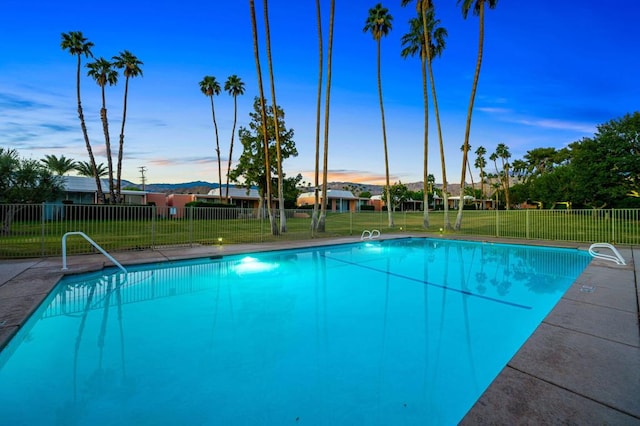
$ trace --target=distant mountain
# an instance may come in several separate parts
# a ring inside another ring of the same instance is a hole
[[[181,194],[182,193],[191,193],[206,194],[212,189],[218,188],[220,184],[203,181],[191,181],[193,182],[177,183],[153,183],[145,184],[144,187],[145,191],[153,192]],[[135,187],[142,190],[142,185],[129,182],[125,185],[125,181],[123,179],[123,186]]]
[[[220,184],[203,181],[194,181],[182,183],[155,183],[145,184],[146,191],[170,194],[206,194],[211,190],[219,187]],[[329,189],[344,190],[350,191],[357,196],[361,193],[366,191],[374,195],[380,195],[383,191],[383,185],[378,185],[362,183],[344,182],[329,182],[327,185]],[[422,182],[413,182],[405,184],[410,191],[418,191],[422,189]],[[458,195],[460,185],[457,184],[449,184],[448,190],[451,195]],[[123,180],[122,187],[135,187],[142,190],[142,185]],[[298,188],[303,191],[310,191],[310,187]],[[435,184],[436,187],[441,188],[442,184]]]

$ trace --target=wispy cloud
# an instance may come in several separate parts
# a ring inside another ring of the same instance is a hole
[[[191,157],[169,158],[156,158],[149,160],[149,163],[156,166],[174,166],[178,165],[209,164],[213,164],[211,163],[218,160],[213,157],[204,157],[200,156],[198,157]]]
[[[328,182],[342,182],[363,183],[379,185],[386,185],[386,178],[384,174],[378,174],[367,171],[355,170],[340,169],[338,170],[328,170]],[[310,170],[301,172],[305,177],[311,181],[314,177],[314,171]],[[398,181],[398,176],[390,176],[390,180],[393,184]]]
[[[512,113],[512,110],[507,108],[495,107],[478,107],[477,110],[483,112],[491,114],[507,114]]]
[[[503,122],[519,124],[539,128],[581,132],[582,133],[593,133],[596,127],[591,123],[580,121],[570,120],[566,120],[554,118],[538,117],[516,112],[512,109],[503,107],[486,106],[484,107],[478,107],[477,110],[492,115]]]
[[[0,108],[5,109],[31,109],[46,108],[51,106],[51,105],[23,97],[19,95],[11,94],[13,93],[0,92]]]
[[[594,125],[590,124],[565,120],[553,119],[521,119],[519,120],[515,120],[516,123],[523,124],[529,126],[543,128],[562,130],[582,132],[585,133],[592,133],[596,130]]]
[[[55,132],[75,132],[78,130],[78,126],[67,125],[54,123],[43,123],[38,126],[41,127],[41,128]]]

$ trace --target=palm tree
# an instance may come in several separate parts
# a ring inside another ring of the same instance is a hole
[[[429,227],[428,200],[428,102],[427,58],[427,53],[421,13],[417,18],[413,18],[409,21],[410,31],[401,38],[401,42],[404,47],[401,51],[401,56],[406,59],[410,56],[415,56],[416,53],[420,53],[422,81],[423,85],[424,121],[423,146],[424,147],[423,164],[423,226],[425,229]],[[407,1],[403,1],[404,6]]]
[[[458,0],[458,4],[462,4],[462,13],[465,20],[471,7],[473,6],[473,13],[479,16],[479,43],[477,61],[468,110],[467,115],[461,173],[461,178],[460,182],[461,186],[461,200],[463,196],[464,186],[466,175],[466,168],[469,145],[469,141],[472,115],[474,102],[482,61],[484,33],[484,7],[486,2],[491,9],[496,7],[498,0]],[[455,230],[459,230],[461,226],[463,211],[463,203],[460,203],[455,226]]]
[[[272,107],[274,123],[276,146],[276,165],[278,184],[278,201],[280,221],[280,232],[283,233],[287,231],[286,224],[286,218],[284,202],[284,178],[282,168],[282,158],[280,138],[280,133],[278,119],[278,111],[276,99],[275,82],[273,70],[273,65],[271,52],[270,33],[268,10],[268,0],[263,0],[263,5],[265,32],[266,50],[268,63],[272,101]]]
[[[472,190],[475,190],[475,184],[472,172],[471,164],[468,158],[467,159],[467,166],[471,182],[471,186]],[[464,150],[464,145],[460,147],[461,152],[465,151]],[[469,150],[473,147],[470,145],[468,145],[468,150]]]
[[[323,173],[322,196],[323,201],[320,210],[320,217],[317,224],[317,231],[324,232],[326,228],[326,217],[328,182],[328,159],[329,137],[329,125],[330,99],[332,75],[332,52],[334,28],[335,5],[335,1],[331,0],[329,31],[327,53],[328,58],[327,65],[327,78],[325,98],[324,136],[323,151]],[[316,197],[317,195],[317,183],[316,185]],[[320,77],[320,85],[321,83],[321,75]],[[318,34],[321,38],[321,33]]]
[[[380,54],[381,38],[387,35],[392,28],[392,23],[393,18],[389,13],[388,9],[383,7],[379,2],[375,7],[371,8],[362,32],[370,32],[377,45],[377,75],[379,98],[381,113],[383,140],[385,160],[385,170],[386,184],[385,188],[386,192],[387,200],[391,200],[389,176],[389,168],[387,144],[385,121],[381,80],[381,67]],[[391,229],[394,225],[391,205],[387,206],[388,218],[388,225]]]
[[[271,206],[271,168],[269,154],[266,108],[266,102],[264,94],[261,69],[259,55],[259,50],[257,34],[257,28],[255,10],[255,4],[254,0],[249,0],[252,28],[254,51],[254,57],[256,64],[260,106],[264,156],[265,168],[265,180],[267,212],[268,213],[272,235],[277,235],[278,233]]]
[[[107,159],[110,200],[111,204],[117,201],[115,194],[113,179],[113,169],[111,149],[108,122],[106,105],[105,90],[105,85],[116,85],[118,78],[118,72],[113,69],[113,64],[108,61],[105,58],[101,57],[92,62],[87,64],[88,71],[87,75],[94,79],[101,89],[101,94],[102,104],[100,112],[101,121],[102,121]]]
[[[406,46],[401,52],[401,56],[405,58],[420,53],[422,69],[424,112],[424,148],[423,187],[424,205],[423,228],[429,228],[428,205],[428,182],[429,178],[428,167],[428,96],[427,65],[431,69],[431,62],[434,56],[440,56],[444,48],[445,44],[444,40],[447,35],[447,31],[443,28],[435,28],[441,22],[435,19],[435,13],[432,5],[427,6],[425,1],[417,1],[418,17],[410,20],[410,32],[401,38],[401,43]],[[432,72],[430,71],[431,81],[434,91],[434,100],[437,104],[437,99],[435,96],[435,89]],[[410,0],[403,0],[402,6],[408,4]],[[428,13],[423,13],[426,9],[428,7]],[[438,115],[438,129],[439,127],[439,117]],[[429,49],[424,48],[429,45]]]
[[[140,66],[144,64],[137,57],[127,50],[124,50],[117,56],[112,57],[114,66],[119,69],[123,69],[123,74],[125,77],[125,85],[123,107],[123,115],[119,140],[119,144],[117,168],[116,189],[117,201],[119,204],[122,200],[121,193],[121,176],[123,157],[124,133],[126,119],[127,109],[128,89],[129,79],[144,75]]]
[[[484,169],[486,166],[486,161],[484,157],[486,150],[483,146],[479,146],[476,150],[475,153],[477,157],[474,163],[474,167],[480,169],[481,187],[481,196],[483,199],[485,198],[484,185],[485,176]]]
[[[510,208],[509,185],[510,187],[510,171],[509,173],[510,165],[508,160],[511,156],[511,152],[510,154],[508,147],[503,143],[497,145],[495,153],[496,156],[501,159],[502,166],[502,170],[501,174],[502,176],[503,186],[505,193],[506,210],[509,210]]]
[[[45,155],[45,158],[39,160],[46,165],[48,169],[60,176],[64,175],[70,171],[75,170],[76,164],[74,160],[67,158],[62,154],[59,158],[55,155]]]
[[[498,169],[497,163],[497,159],[499,158],[498,154],[495,152],[489,156],[489,159],[493,162],[495,171],[496,173],[489,177],[494,180],[491,186],[496,190],[493,192],[497,192],[497,188],[504,187],[504,184],[501,173]],[[496,209],[497,207],[497,196],[496,198]],[[496,180],[498,181],[496,183],[495,180]]]
[[[325,227],[320,225],[318,216],[319,198],[319,177],[320,141],[321,111],[322,86],[323,78],[323,46],[322,25],[320,0],[316,0],[317,24],[319,46],[318,47],[319,58],[318,69],[318,86],[317,91],[316,114],[315,152],[314,185],[314,203],[311,224],[311,228],[312,232],[323,232]],[[326,173],[325,170],[323,177]]]
[[[215,135],[217,160],[218,164],[219,186],[221,187],[222,182],[221,173],[221,165],[219,141],[217,124],[215,114],[213,96],[221,93],[221,88],[215,77],[211,76],[205,76],[201,82],[199,83],[201,92],[206,96],[210,98],[211,109]],[[222,192],[220,189],[219,194],[219,201],[222,202]]]
[[[102,190],[101,183],[96,168],[96,164],[85,123],[81,101],[80,81],[81,59],[82,55],[88,58],[93,56],[91,48],[95,45],[86,39],[80,31],[74,31],[67,33],[62,33],[61,49],[68,50],[70,54],[77,57],[76,87],[77,97],[77,109],[83,135],[90,162],[97,188],[98,197],[103,203],[107,202],[105,196]]]
[[[234,98],[234,120],[231,135],[231,139],[227,171],[226,175],[225,198],[226,202],[229,203],[228,189],[229,191],[229,173],[231,169],[234,140],[234,136],[237,120],[237,96],[244,94],[245,91],[244,84],[236,74],[229,76],[224,86],[224,90]]]
[[[445,39],[448,34],[446,29],[438,27],[440,21],[435,18],[435,10],[430,0],[417,0],[416,6],[422,25],[422,32],[424,39],[424,45],[428,45],[431,47],[425,51],[427,66],[431,84],[431,88],[436,120],[438,136],[443,185],[442,190],[444,205],[443,203],[444,213],[443,211],[444,228],[448,230],[452,229],[449,217],[448,208],[448,187],[446,172],[445,156],[438,102],[434,75],[432,67],[432,60],[436,57],[441,56],[446,44]],[[402,0],[402,7],[411,2],[411,0]]]
[[[98,178],[103,177],[108,175],[108,171],[104,163],[100,163],[95,166],[95,173],[94,170],[94,166],[91,165],[91,163],[85,161],[81,161],[76,163],[74,168],[80,176],[91,177],[95,176],[97,174]]]

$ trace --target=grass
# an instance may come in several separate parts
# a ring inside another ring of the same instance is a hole
[[[45,221],[13,221],[10,235],[0,236],[0,258],[40,257],[61,255],[61,237],[68,231],[83,231],[107,251],[140,250],[163,246],[183,246],[252,243],[346,236],[360,236],[364,229],[377,229],[384,233],[392,232],[433,233],[500,237],[509,238],[588,242],[608,242],[620,244],[640,244],[640,210],[620,210],[594,211],[513,210],[509,211],[464,211],[462,230],[454,232],[445,229],[443,212],[430,212],[430,225],[428,229],[423,228],[423,212],[394,212],[395,228],[387,227],[387,212],[327,213],[325,232],[312,235],[310,228],[310,218],[291,217],[287,219],[287,232],[276,236],[270,234],[268,220],[248,219],[216,219],[212,217],[199,219],[177,219],[139,218],[135,220],[67,220]],[[89,253],[95,250],[80,236],[69,236],[67,243],[68,254]],[[451,224],[455,223],[457,211],[450,211],[449,216]]]

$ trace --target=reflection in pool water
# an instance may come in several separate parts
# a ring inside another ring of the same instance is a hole
[[[404,239],[275,252],[133,267],[126,276],[115,270],[97,274],[66,277],[20,332],[0,354],[0,416],[6,424],[245,424],[249,425],[314,424],[326,425],[453,424],[458,422],[591,260],[586,253],[574,250],[422,239]]]

